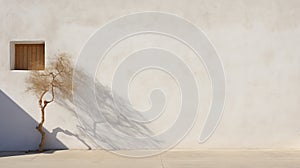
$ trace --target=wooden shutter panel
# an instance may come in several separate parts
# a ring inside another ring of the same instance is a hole
[[[18,70],[43,70],[45,65],[44,62],[44,44],[15,44],[15,69]]]
[[[25,53],[26,47],[25,45],[21,44],[16,44],[15,47],[15,69],[20,70],[24,70],[28,69],[27,64],[27,53]]]

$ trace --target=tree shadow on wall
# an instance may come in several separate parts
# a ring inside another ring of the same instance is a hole
[[[59,127],[58,127],[54,129],[53,129],[51,133],[52,136],[56,137],[58,133],[62,133],[66,135],[74,137],[87,147],[87,149],[89,149],[90,151],[91,147],[87,142],[86,142],[77,134],[75,134],[69,131],[70,130],[65,130]]]
[[[80,122],[78,126],[81,131],[80,135],[89,137],[91,143],[93,143],[93,147],[100,149],[112,150],[135,149],[155,149],[159,148],[159,141],[152,138],[153,132],[148,128],[146,124],[130,119],[135,115],[140,115],[139,118],[143,118],[141,114],[132,107],[129,103],[125,102],[123,98],[113,95],[111,89],[103,85],[98,81],[96,81],[91,77],[81,72],[76,72],[74,76],[74,87],[76,91],[73,99],[58,99],[57,103],[71,111],[75,112]],[[83,141],[82,141],[86,146],[91,147]],[[147,137],[145,138],[139,138],[141,137]],[[131,138],[136,137],[138,138]]]

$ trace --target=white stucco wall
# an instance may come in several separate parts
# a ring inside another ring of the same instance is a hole
[[[145,11],[161,11],[175,14],[188,20],[205,32],[215,47],[223,62],[226,75],[226,104],[222,120],[212,137],[205,144],[199,144],[198,140],[205,116],[208,112],[211,95],[209,80],[202,64],[193,64],[193,60],[186,59],[198,74],[199,90],[201,97],[200,115],[194,127],[184,140],[176,148],[300,148],[300,86],[300,24],[300,1],[296,0],[234,0],[230,1],[216,0],[189,0],[95,0],[42,0],[0,0],[0,89],[14,101],[35,120],[39,120],[39,112],[35,97],[25,92],[24,79],[29,73],[25,71],[10,71],[10,63],[9,42],[17,40],[44,40],[46,44],[46,59],[59,51],[67,52],[73,55],[76,60],[84,44],[95,31],[109,21],[124,15]],[[74,114],[58,105],[52,104],[47,110],[47,121],[44,127],[50,132],[57,127],[78,134],[77,126],[78,122]],[[83,144],[74,137],[60,133],[57,138],[69,148],[86,148]],[[113,72],[114,59],[108,60],[103,67],[104,75],[98,77],[105,83],[109,83],[109,74]],[[146,107],[150,104],[142,102],[141,93],[133,94],[131,99],[137,101],[137,106]],[[123,49],[133,44],[135,40],[153,39],[157,37],[147,37],[130,41],[123,45]],[[173,103],[169,104],[171,112],[176,105],[176,99]],[[167,79],[157,74],[158,78]],[[160,126],[168,126],[166,122]],[[142,82],[147,79],[138,79]],[[166,80],[165,84],[171,86]],[[140,46],[145,43],[138,43]],[[144,76],[151,76],[151,73]]]

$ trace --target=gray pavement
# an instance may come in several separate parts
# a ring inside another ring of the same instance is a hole
[[[118,168],[122,167],[129,168],[300,168],[300,150],[210,150],[188,151],[169,151],[152,157],[140,158],[129,158],[120,156],[101,150],[66,150],[62,151],[50,151],[38,154],[28,154],[12,152],[4,152],[0,153],[0,168],[32,168],[36,167],[45,168],[51,167],[60,168],[82,167],[93,168]]]

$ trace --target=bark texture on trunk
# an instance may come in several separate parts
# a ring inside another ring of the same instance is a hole
[[[52,99],[48,101],[46,100],[43,101],[43,99],[44,95],[48,92],[46,91],[44,91],[41,95],[39,100],[39,104],[41,111],[41,120],[39,124],[36,128],[39,132],[41,134],[41,138],[38,150],[39,152],[43,152],[44,148],[45,141],[46,135],[46,134],[43,129],[43,125],[45,121],[45,109],[48,104],[52,102],[53,102],[54,98],[54,87],[55,86],[51,85],[51,91]]]

